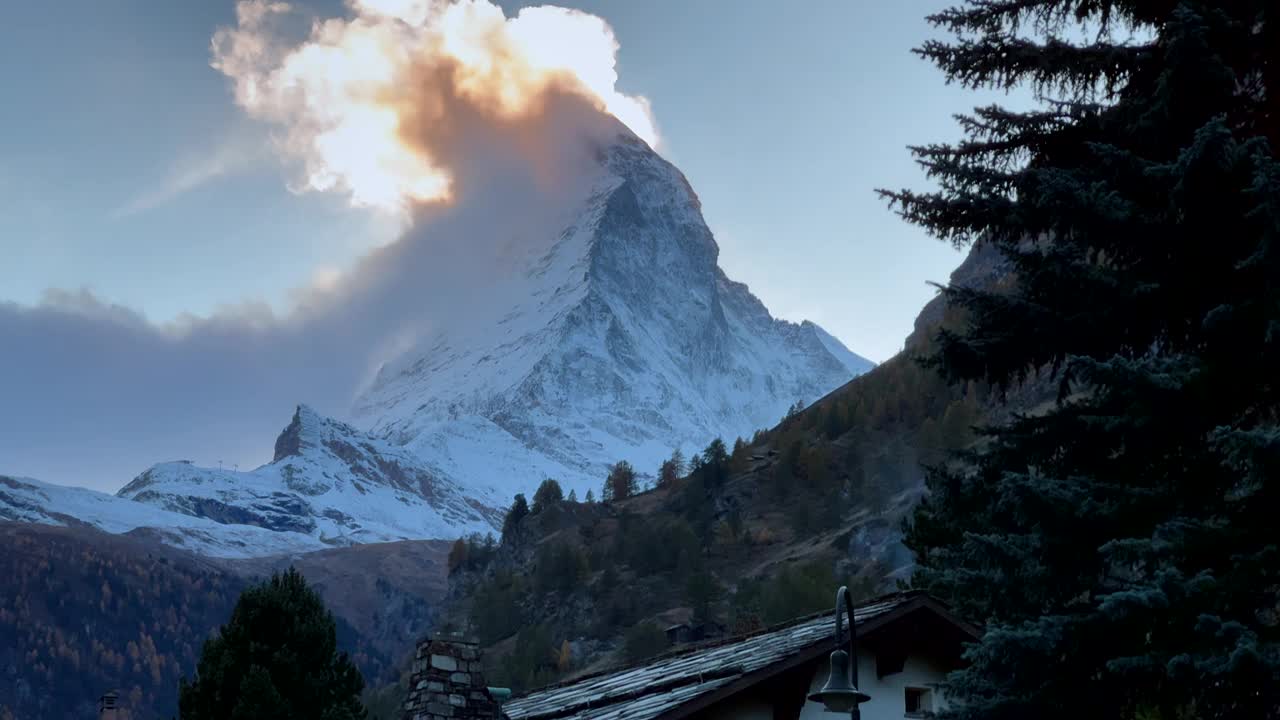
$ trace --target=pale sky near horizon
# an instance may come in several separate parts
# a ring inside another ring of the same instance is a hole
[[[212,36],[236,21],[233,0],[52,0],[8,5],[0,29],[0,408],[0,472],[113,491],[154,462],[183,458],[208,466],[224,461],[250,467],[270,460],[272,441],[299,401],[340,418],[402,328],[449,309],[451,303],[399,296],[349,317],[346,304],[326,313],[288,313],[303,291],[353,270],[368,253],[395,240],[400,226],[394,217],[352,206],[348,194],[297,191],[298,169],[278,153],[279,131],[245,115],[227,77],[210,66]],[[618,90],[649,99],[661,139],[658,149],[688,176],[721,249],[720,263],[731,279],[747,283],[777,317],[815,320],[860,355],[883,362],[900,349],[918,311],[935,293],[927,281],[944,282],[963,256],[894,216],[873,189],[925,186],[906,146],[958,138],[952,115],[1002,98],[946,85],[940,73],[909,50],[935,34],[923,18],[951,0],[815,0],[806,3],[571,0],[565,3],[605,19],[617,35]],[[344,0],[295,0],[292,17],[348,17]],[[508,16],[520,8],[516,0],[502,0]]]
[[[209,67],[209,39],[217,27],[234,23],[233,2],[168,3],[143,0],[69,1],[12,6],[0,35],[0,56],[6,100],[0,107],[0,252],[0,300],[35,305],[49,288],[86,289],[159,322],[250,301],[286,308],[292,291],[322,273],[347,267],[369,247],[393,238],[396,224],[375,212],[351,208],[340,194],[290,194],[282,164],[267,150],[267,130],[234,107],[226,78]],[[926,281],[944,281],[962,256],[895,217],[874,194],[873,188],[923,185],[905,146],[956,137],[950,114],[974,106],[977,96],[944,84],[940,73],[909,51],[932,33],[923,16],[949,3],[936,0],[891,3],[831,0],[792,5],[761,1],[632,3],[582,0],[565,4],[599,15],[612,24],[619,42],[619,87],[650,99],[662,137],[661,151],[689,176],[722,250],[721,263],[731,277],[747,283],[779,317],[816,320],[858,353],[882,362],[899,349],[917,311],[934,293]],[[311,3],[321,16],[342,14],[339,0]]]

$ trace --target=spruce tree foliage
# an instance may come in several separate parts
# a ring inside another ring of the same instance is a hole
[[[558,481],[547,477],[539,486],[535,492],[531,512],[536,513],[559,504],[564,501],[564,496],[563,491]]]
[[[626,632],[624,639],[623,654],[629,662],[638,662],[663,652],[668,646],[666,635],[658,626],[650,622],[644,622],[633,626]]]
[[[669,486],[685,474],[686,470],[686,465],[683,454],[679,448],[675,448],[670,457],[662,462],[659,469],[657,477],[657,487],[663,487]]]
[[[495,683],[503,683],[518,693],[555,682],[559,657],[559,646],[553,638],[550,629],[544,625],[530,624],[520,628],[513,651],[505,656],[491,659],[490,675]]]
[[[467,565],[468,557],[468,544],[464,538],[458,538],[451,547],[447,560],[448,573],[452,575],[462,569]]]
[[[715,577],[703,564],[698,564],[690,569],[686,583],[686,596],[693,611],[693,621],[698,622],[705,622],[714,620],[713,609],[723,594],[724,590]]]
[[[588,572],[587,559],[578,548],[566,542],[554,541],[545,543],[539,547],[535,564],[534,576],[536,589],[540,592],[566,594],[576,589]]]
[[[744,578],[739,581],[729,605],[735,615],[732,619],[734,625],[759,627],[792,620],[797,617],[831,609],[831,588],[846,584],[857,601],[875,596],[875,587],[868,579],[856,580],[837,576],[831,564],[819,561],[810,561],[789,566],[772,578]]]
[[[343,720],[363,719],[367,714],[359,699],[365,682],[346,654],[337,650],[335,621],[313,589],[293,568],[243,592],[227,625],[205,643],[193,682],[182,679],[179,694],[179,717],[183,720],[257,720],[261,718]]]
[[[505,569],[499,569],[482,585],[483,592],[476,593],[468,620],[469,625],[477,634],[481,643],[488,644],[515,634],[526,622],[521,606],[521,599],[527,595],[529,588],[522,578]]]
[[[714,438],[700,456],[700,462],[693,472],[699,474],[707,485],[713,488],[718,487],[727,479],[729,468],[729,455],[725,444],[721,438]]]
[[[521,522],[529,513],[529,506],[524,494],[515,494],[512,506],[505,516],[502,531],[502,539],[506,541],[514,537],[514,534],[519,527]]]
[[[1275,0],[973,0],[930,18],[955,38],[927,43],[917,52],[942,68],[949,80],[973,87],[1031,86],[1041,100],[1032,112],[985,106],[960,120],[967,140],[912,149],[940,191],[885,193],[905,218],[955,245],[990,242],[1008,259],[1014,281],[1000,290],[945,288],[950,305],[964,309],[968,326],[939,333],[931,362],[952,380],[987,380],[999,389],[1050,379],[1059,389],[1055,406],[990,429],[961,460],[931,470],[930,495],[917,509],[907,537],[920,565],[914,583],[951,600],[961,614],[986,624],[985,637],[969,651],[970,666],[950,676],[948,718],[1280,718],[1280,541],[1273,508],[1280,507],[1280,432],[1276,376],[1280,353],[1280,6]]]
[[[638,491],[636,475],[633,467],[628,461],[622,460],[612,466],[602,489],[602,499],[606,502],[614,500],[621,500],[630,497]]]
[[[497,551],[497,544],[492,534],[481,536],[478,532],[456,540],[451,547],[447,562],[448,570],[450,575],[462,571],[470,571],[485,567],[492,561]]]
[[[785,414],[783,419],[787,420],[797,416],[804,410],[805,404],[802,399],[797,399],[788,409]]]

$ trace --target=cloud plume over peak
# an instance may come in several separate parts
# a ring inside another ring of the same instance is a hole
[[[380,366],[449,322],[488,332],[497,309],[529,298],[511,298],[508,280],[529,254],[547,251],[601,173],[599,148],[629,131],[652,142],[655,137],[646,102],[614,91],[616,42],[604,20],[561,8],[531,8],[510,19],[484,0],[444,3],[415,0],[350,0],[346,18],[311,21],[300,36],[288,26],[300,18],[286,3],[248,0],[239,3],[237,25],[217,30],[212,42],[214,67],[232,80],[233,100],[251,117],[274,127],[276,148],[302,171],[297,190],[347,192],[353,204],[391,209],[407,220],[400,239],[373,250],[349,268],[329,267],[308,286],[291,292],[292,306],[283,312],[251,302],[159,327],[135,309],[113,305],[87,291],[50,291],[36,307],[0,302],[0,399],[0,473],[24,474],[55,482],[116,489],[154,462],[184,458],[208,465],[223,460],[247,467],[270,458],[272,442],[298,402],[340,417]]]
[[[658,138],[647,100],[617,91],[616,53],[619,47],[610,27],[599,16],[553,6],[527,7],[511,18],[489,0],[347,0],[348,17],[313,20],[304,40],[292,41],[285,27],[294,10],[288,3],[265,0],[242,0],[237,6],[237,26],[219,29],[212,40],[213,67],[233,80],[236,102],[249,114],[279,127],[281,150],[302,168],[295,190],[344,191],[355,205],[401,210],[418,203],[451,200],[462,162],[454,155],[458,134],[477,122],[518,128],[542,113],[554,96],[572,93],[617,118],[652,145]]]

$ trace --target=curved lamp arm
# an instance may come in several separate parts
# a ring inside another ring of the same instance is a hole
[[[858,667],[856,646],[857,636],[853,602],[846,586],[841,586],[837,591],[835,617],[836,623],[835,638],[837,648],[842,644],[843,625],[842,619],[847,613],[849,629],[848,651],[851,663],[851,679],[854,686],[858,687]]]
[[[853,604],[847,588],[842,586],[837,593],[835,619],[835,647],[830,657],[830,676],[825,686],[820,690],[807,696],[809,700],[822,703],[827,712],[848,713],[851,720],[860,720],[859,704],[868,701],[869,696],[857,689],[858,661],[856,642],[856,621]],[[847,650],[844,649],[844,617],[848,614],[849,634]]]

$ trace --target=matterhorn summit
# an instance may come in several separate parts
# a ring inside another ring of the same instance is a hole
[[[355,406],[355,418],[370,432],[404,446],[482,496],[503,502],[550,476],[581,493],[600,484],[609,464],[624,459],[649,473],[676,447],[695,452],[717,436],[729,441],[775,424],[795,401],[811,402],[873,366],[813,323],[796,324],[775,319],[745,285],[731,281],[717,265],[718,247],[702,216],[699,200],[682,173],[642,142],[625,131],[599,154],[599,176],[571,221],[514,278],[516,300],[477,328],[473,317],[464,324],[445,325],[383,368]]]

